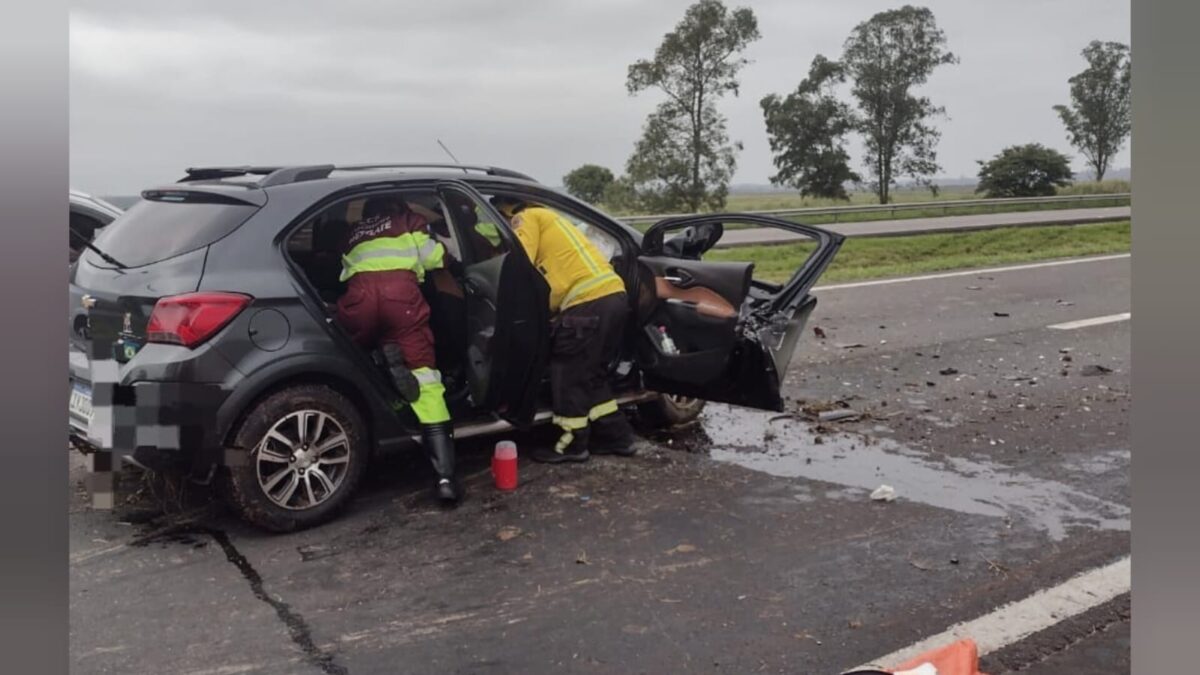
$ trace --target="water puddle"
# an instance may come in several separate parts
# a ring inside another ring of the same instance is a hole
[[[896,489],[897,498],[970,514],[1013,519],[1040,529],[1055,541],[1064,539],[1070,526],[1127,531],[1130,527],[1130,508],[1089,495],[1066,484],[1021,474],[1004,465],[983,460],[934,455],[918,451],[886,438],[871,438],[840,432],[816,435],[805,421],[781,415],[710,404],[702,415],[701,428],[709,443],[709,455],[714,459],[780,477],[794,477],[827,482],[860,491],[859,499],[866,500],[868,492],[885,483]]]

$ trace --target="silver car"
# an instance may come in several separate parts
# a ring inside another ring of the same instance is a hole
[[[87,243],[91,242],[98,231],[118,217],[123,211],[115,205],[77,190],[70,190],[69,197],[70,262],[74,263]]]

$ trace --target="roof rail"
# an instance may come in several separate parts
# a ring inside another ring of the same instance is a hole
[[[332,164],[306,166],[240,166],[187,168],[186,176],[178,181],[179,183],[221,179],[247,175],[264,176],[258,183],[259,187],[267,187],[327,177],[334,167]]]
[[[259,187],[264,188],[274,186],[324,178],[328,177],[335,167],[331,163],[322,165],[301,166],[282,168],[272,172],[259,182]]]
[[[267,175],[285,167],[239,166],[229,167],[198,167],[186,169],[186,176],[177,182],[190,182],[202,180],[209,180],[239,176],[250,174],[257,175]]]
[[[537,182],[535,178],[513,170],[493,166],[458,164],[440,163],[428,163],[418,162],[416,163],[391,163],[369,164],[339,165],[335,170],[368,170],[394,168],[421,168],[444,169],[481,172],[488,175],[514,178],[533,182]]]
[[[538,182],[534,178],[519,172],[498,167],[474,165],[435,163],[421,163],[391,163],[340,165],[327,164],[303,166],[252,166],[194,167],[186,169],[186,176],[176,181],[180,183],[222,179],[248,175],[263,176],[257,185],[262,188],[324,178],[328,177],[333,170],[414,169],[420,168],[431,169],[443,169],[480,172],[493,176],[509,177],[532,182]]]

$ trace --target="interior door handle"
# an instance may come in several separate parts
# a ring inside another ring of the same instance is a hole
[[[672,270],[667,270],[666,274],[664,277],[665,280],[677,286],[687,286],[693,284],[693,279],[692,275],[683,270],[674,269]]]

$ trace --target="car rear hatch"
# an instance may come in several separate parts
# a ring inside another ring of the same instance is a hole
[[[147,325],[156,303],[163,297],[195,292],[199,288],[209,245],[234,231],[264,205],[267,197],[262,191],[240,188],[236,191],[204,186],[145,191],[142,200],[104,229],[74,267],[69,283],[70,367],[70,425],[86,433],[92,417],[92,385],[97,381],[95,368],[98,362],[114,362],[117,369],[107,369],[106,377],[118,378],[123,366],[135,357],[147,340]]]

